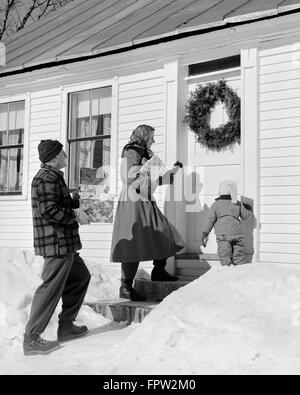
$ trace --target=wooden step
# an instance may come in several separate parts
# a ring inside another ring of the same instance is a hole
[[[137,292],[145,296],[147,301],[161,301],[167,296],[173,292],[186,285],[190,283],[190,280],[181,280],[174,282],[159,282],[143,279],[137,279],[135,282],[135,288]]]
[[[122,299],[118,299],[113,301],[103,301],[103,302],[87,304],[89,306],[98,314],[100,314],[103,316],[116,322],[125,322],[129,325],[132,323],[141,323],[143,320],[158,304],[157,302],[135,302],[128,300]]]
[[[181,254],[176,256],[176,261],[177,275],[182,276],[182,275],[200,277],[202,276],[214,267],[218,267],[221,266],[220,262],[216,254]]]

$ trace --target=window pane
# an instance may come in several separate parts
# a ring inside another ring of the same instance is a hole
[[[109,135],[111,132],[111,110],[112,94],[112,90],[113,89],[110,87],[99,89],[92,91],[92,136],[99,135]]]
[[[90,136],[90,124],[89,126],[90,118],[90,91],[86,91],[78,93],[71,95],[71,109],[70,132],[70,138],[82,137],[86,137]]]
[[[4,146],[7,145],[7,131],[0,131],[0,146]]]
[[[70,129],[69,134],[70,138],[75,138],[105,135],[109,135],[111,132],[111,116],[112,94],[112,88],[109,87],[93,90],[72,94],[71,95]]]
[[[8,190],[7,180],[8,164],[8,150],[0,150],[0,192],[7,192]]]
[[[8,130],[24,129],[24,102],[12,102],[14,103],[9,103],[9,121]]]
[[[9,152],[9,168],[8,166],[9,172],[8,191],[11,192],[21,192],[22,188],[22,183],[23,173],[22,168],[23,170],[23,149],[19,148],[21,149],[10,149]]]
[[[105,114],[107,115],[94,116],[92,120],[92,136],[97,136],[110,135],[111,133],[111,114]]]
[[[19,129],[17,130],[11,130],[9,131],[9,135],[8,144],[10,145],[23,144],[24,133],[24,129]]]
[[[7,138],[8,120],[8,104],[0,104],[0,145],[7,145]]]
[[[79,184],[86,184],[96,185],[101,183],[106,176],[103,176],[102,170],[109,174],[110,158],[110,139],[106,139],[104,140],[90,141],[71,143],[70,152],[70,189],[78,188]]]

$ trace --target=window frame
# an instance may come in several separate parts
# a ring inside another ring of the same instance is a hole
[[[30,94],[25,94],[21,95],[12,96],[4,97],[0,97],[0,104],[8,104],[23,101],[24,103],[24,125],[23,148],[23,170],[22,189],[22,193],[10,193],[8,192],[4,194],[0,194],[0,202],[5,201],[20,201],[28,199],[28,181],[29,159],[29,133],[30,111]],[[11,146],[12,149],[15,146]]]
[[[117,191],[117,149],[118,113],[118,88],[119,84],[118,77],[117,78],[91,83],[75,84],[71,86],[65,86],[61,88],[62,92],[62,129],[61,141],[65,141],[66,151],[68,154],[70,150],[69,136],[70,108],[70,99],[72,93],[79,93],[85,91],[99,89],[107,87],[112,87],[111,125],[111,132],[110,136],[111,148],[110,156],[111,178],[110,193],[116,195]],[[65,177],[67,185],[69,186],[70,168],[70,160],[68,160],[68,164],[65,170]],[[112,224],[100,223],[95,225],[110,225]],[[90,141],[94,140],[92,136],[89,140]],[[78,137],[77,141],[81,141]]]

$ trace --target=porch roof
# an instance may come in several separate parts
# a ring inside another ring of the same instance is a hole
[[[206,31],[229,26],[235,23],[257,20],[266,17],[275,17],[287,12],[300,10],[300,1],[293,0],[147,0],[74,0],[65,7],[30,25],[15,35],[6,42],[6,64],[0,68],[0,74],[12,73],[37,67],[46,67],[51,63],[62,63],[96,56],[109,54],[115,51],[132,49],[138,46],[157,43],[163,40],[168,40],[180,38],[184,35],[202,33]]]

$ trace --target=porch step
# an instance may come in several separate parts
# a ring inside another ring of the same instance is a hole
[[[158,304],[157,302],[134,302],[127,300],[122,299],[118,299],[113,301],[105,301],[97,303],[88,304],[96,313],[101,315],[116,322],[125,322],[129,325],[132,323],[141,323],[143,320]]]
[[[145,296],[147,301],[161,301],[167,296],[178,289],[188,284],[192,281],[191,278],[181,279],[175,282],[157,282],[149,280],[143,279],[137,279],[135,282],[135,288],[137,292]]]
[[[188,276],[201,277],[206,273],[213,267],[218,267],[221,265],[219,260],[217,254],[181,254],[176,256],[177,275],[181,276],[183,275]]]

